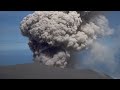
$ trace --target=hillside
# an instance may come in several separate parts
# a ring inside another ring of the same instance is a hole
[[[81,70],[67,69],[69,68],[63,69],[50,67],[42,65],[35,63],[31,64],[33,63],[29,64],[24,64],[18,65],[4,66],[0,66],[0,79],[110,79],[112,78],[108,76],[103,74],[100,74],[91,70]]]

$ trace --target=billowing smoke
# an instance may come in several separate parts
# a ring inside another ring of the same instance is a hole
[[[115,27],[113,31],[114,31],[112,35],[105,37],[97,39],[91,46],[90,48],[81,52],[77,54],[76,53],[76,58],[77,58],[75,63],[74,64],[74,68],[77,69],[84,68],[88,68],[94,70],[98,72],[102,72],[108,75],[109,75],[114,78],[119,78],[120,80],[120,69],[119,71],[120,65],[120,41],[119,43],[120,37],[120,25],[116,27]]]
[[[88,48],[94,44],[93,42],[97,40],[95,39],[102,37],[106,35],[110,35],[112,32],[112,31],[109,27],[108,21],[104,15],[103,16],[102,12],[94,11],[35,11],[34,13],[30,14],[27,16],[21,21],[20,28],[23,35],[29,38],[29,46],[33,53],[34,61],[37,62],[43,63],[43,64],[52,66],[64,68],[65,67],[69,64],[70,57],[72,53],[80,51]]]

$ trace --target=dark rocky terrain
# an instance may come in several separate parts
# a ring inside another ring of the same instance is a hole
[[[101,74],[91,70],[78,70],[66,68],[67,69],[55,68],[51,67],[38,64],[39,63],[33,63],[29,64],[22,64],[7,66],[0,66],[0,79],[110,79],[112,78],[106,75],[102,74]]]

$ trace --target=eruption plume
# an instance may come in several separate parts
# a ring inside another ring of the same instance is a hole
[[[98,38],[102,36],[108,35],[112,33],[109,27],[108,22],[108,21],[104,15],[101,14],[103,13],[96,11],[35,11],[35,12],[26,16],[21,22],[20,27],[22,34],[23,35],[29,38],[29,46],[33,53],[34,61],[43,63],[43,64],[62,68],[66,67],[69,62],[71,54],[71,53],[83,50],[87,48]]]

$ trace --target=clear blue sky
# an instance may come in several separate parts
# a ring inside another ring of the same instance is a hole
[[[0,11],[0,65],[6,65],[17,64],[28,63],[32,62],[32,53],[29,48],[27,44],[27,38],[22,36],[19,28],[20,23],[23,18],[24,17],[30,13],[32,13],[32,11]],[[106,12],[105,14],[109,21],[111,27],[116,28],[119,26],[120,28],[120,11],[108,11],[110,12]],[[109,39],[108,42],[110,43]]]
[[[27,44],[27,38],[22,36],[19,28],[20,22],[23,18],[24,17],[30,13],[32,12],[30,11],[0,11],[0,65],[5,65],[20,64],[32,62],[32,54]]]

